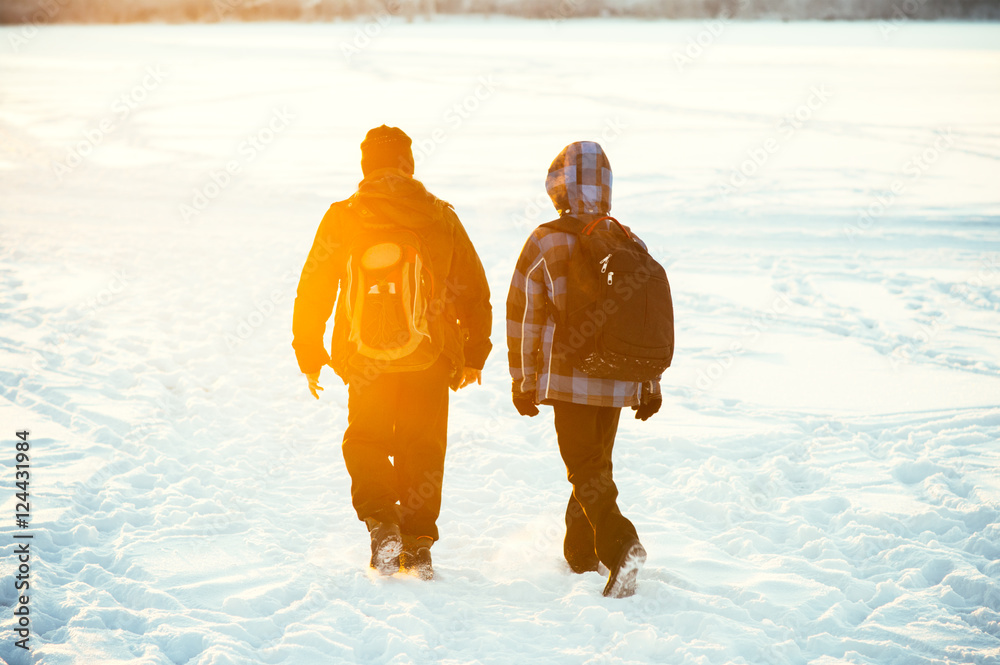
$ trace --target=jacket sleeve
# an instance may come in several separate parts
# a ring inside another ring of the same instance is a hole
[[[294,304],[293,319],[293,345],[300,371],[307,373],[318,372],[330,359],[324,344],[326,325],[335,305],[341,276],[336,263],[338,245],[334,236],[336,211],[332,206],[324,217],[318,229],[311,249],[301,273]]]
[[[464,366],[482,370],[492,348],[490,337],[492,325],[492,311],[488,281],[479,256],[458,217],[454,214],[454,251],[449,272],[447,287],[453,295],[460,326],[465,331],[464,352]]]
[[[533,234],[525,244],[519,257],[511,282],[507,299],[507,338],[509,370],[513,381],[512,390],[516,392],[534,393],[537,388],[537,360],[540,354],[542,332],[548,315],[544,274],[546,269],[544,256]]]

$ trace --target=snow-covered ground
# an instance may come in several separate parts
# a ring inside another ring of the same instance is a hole
[[[29,662],[14,642],[14,483],[15,430],[31,429],[31,618],[33,663],[61,664],[598,663],[885,665],[1000,662],[1000,26],[989,24],[690,23],[444,19],[428,24],[383,17],[368,23],[167,26],[4,28],[0,31],[0,488],[0,661]],[[399,125],[414,137],[420,179],[457,208],[485,262],[494,292],[494,348],[483,384],[454,395],[436,581],[376,577],[367,569],[368,537],[352,511],[339,442],[346,419],[346,392],[329,372],[321,402],[311,399],[290,350],[291,307],[297,275],[321,215],[360,180],[358,145],[368,127]],[[622,509],[633,519],[650,554],[636,597],[617,601],[601,598],[602,577],[572,575],[561,559],[562,514],[567,488],[549,413],[522,420],[510,405],[503,332],[504,299],[514,261],[529,229],[553,216],[542,185],[548,164],[565,144],[585,138],[602,142],[617,176],[613,212],[639,232],[668,268],[675,294],[678,350],[664,381],[665,408],[646,424],[624,418],[615,454]]]

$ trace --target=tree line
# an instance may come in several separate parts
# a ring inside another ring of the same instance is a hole
[[[692,19],[725,18],[799,20],[871,20],[1000,19],[1000,1],[996,0],[3,0],[0,4],[0,23],[31,23],[39,25],[53,23],[200,22],[269,20],[320,21],[392,14],[410,19],[437,14],[462,14],[505,15],[554,20],[579,17],[620,16],[647,18]]]

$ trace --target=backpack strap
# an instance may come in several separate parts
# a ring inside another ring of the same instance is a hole
[[[610,220],[621,229],[628,239],[633,239],[628,230],[616,219],[609,215],[601,217],[585,225],[583,221],[575,217],[569,215],[565,215],[556,220],[540,225],[541,227],[577,235],[591,235],[599,223],[603,221]]]
[[[625,227],[616,219],[609,215],[607,215],[592,222],[583,229],[583,234],[589,236],[600,222],[607,220],[610,220],[616,224],[625,234],[627,238],[632,239],[631,235]]]

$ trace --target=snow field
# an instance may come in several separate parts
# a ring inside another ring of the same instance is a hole
[[[907,23],[887,42],[873,24],[730,24],[700,59],[679,69],[673,56],[701,24],[621,21],[539,22],[458,19],[390,26],[350,60],[340,50],[354,24],[52,27],[0,61],[0,418],[8,438],[22,426],[33,431],[32,618],[35,663],[562,663],[987,664],[1000,661],[1000,487],[996,475],[1000,416],[997,116],[1000,66],[995,25]],[[383,122],[405,128],[420,153],[417,177],[456,206],[483,258],[495,296],[494,350],[480,386],[454,394],[435,582],[371,574],[365,530],[353,513],[338,444],[346,419],[346,392],[330,372],[319,404],[309,396],[289,345],[294,285],[316,226],[330,202],[349,195],[360,176],[358,144],[367,129]],[[602,599],[603,577],[571,574],[561,560],[562,514],[569,492],[549,416],[520,419],[509,403],[502,312],[511,269],[528,230],[552,215],[540,197],[546,167],[566,142],[601,140],[615,169],[614,213],[638,232],[667,267],[675,293],[678,353],[664,381],[665,408],[644,424],[623,413],[615,460],[622,509],[635,523],[650,555],[635,598]],[[0,660],[28,662],[10,642],[11,614],[3,611]],[[0,605],[14,606],[13,585],[3,582]],[[5,474],[3,502],[13,512],[12,480]],[[722,191],[735,170],[747,179],[734,191]]]

